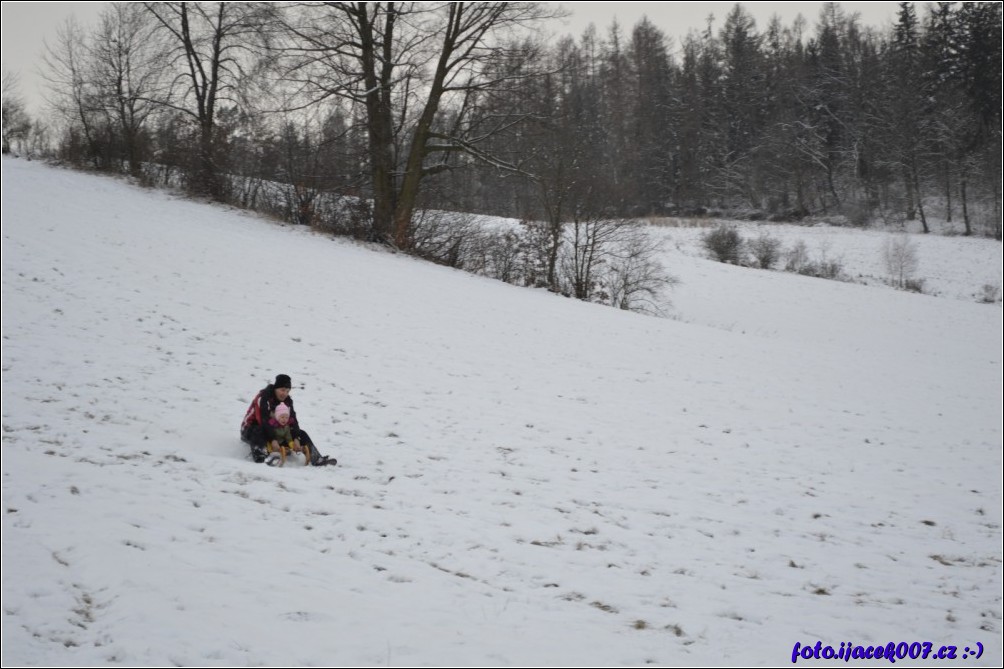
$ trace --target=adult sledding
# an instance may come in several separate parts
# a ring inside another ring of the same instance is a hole
[[[249,406],[241,425],[241,440],[249,445],[252,459],[256,462],[264,462],[271,466],[282,466],[291,452],[303,453],[306,464],[317,466],[337,465],[337,460],[321,454],[307,433],[300,428],[297,421],[292,399],[289,395],[292,381],[288,375],[279,374],[273,383],[260,390]]]

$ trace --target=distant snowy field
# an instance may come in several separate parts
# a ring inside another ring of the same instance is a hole
[[[985,650],[954,665],[994,666],[1002,663],[1002,309],[966,297],[1001,274],[1001,246],[987,240],[919,237],[920,275],[941,297],[720,265],[699,257],[689,231],[671,231],[670,271],[678,277],[672,319],[648,318],[499,283],[113,180],[3,159],[2,658],[4,665],[627,665],[790,664],[793,645],[919,643]],[[299,417],[337,468],[269,468],[247,461],[236,430],[249,399],[279,371],[292,375]],[[796,235],[832,234],[849,270],[878,259],[881,234],[800,229]]]
[[[957,236],[909,234],[919,264],[913,276],[923,281],[924,292],[931,295],[969,301],[982,300],[984,285],[1004,286],[1002,274],[1002,245],[983,238]],[[809,255],[814,259],[826,259],[837,262],[842,266],[849,281],[870,285],[887,287],[888,273],[883,257],[883,250],[887,240],[897,238],[906,233],[823,226],[803,226],[787,224],[731,222],[744,238],[751,241],[763,232],[781,241],[784,249],[790,249],[799,241],[804,242]],[[701,239],[710,227],[653,227],[648,229],[664,240],[667,256],[708,257]]]
[[[881,337],[885,328],[862,328],[863,320],[885,320],[883,291],[892,291],[882,252],[887,240],[903,233],[816,226],[755,223],[732,223],[747,241],[765,233],[779,240],[785,250],[803,241],[811,259],[836,261],[842,266],[848,282],[874,288],[870,290],[849,286],[833,294],[831,286],[818,286],[831,280],[795,276],[784,272],[735,267],[709,262],[701,238],[710,228],[688,227],[672,228],[650,227],[651,234],[663,240],[663,264],[683,282],[670,296],[674,307],[669,314],[684,321],[767,336],[790,335],[819,338],[868,336],[871,331]],[[915,278],[922,279],[926,298],[937,297],[976,303],[984,298],[983,285],[1004,286],[1002,244],[983,238],[909,234],[918,262]],[[838,311],[828,318],[831,328],[819,328],[815,312],[828,310],[825,302],[832,295],[858,295],[850,309],[861,308],[866,312],[857,320],[840,319]],[[772,289],[776,285],[785,287],[780,291]]]

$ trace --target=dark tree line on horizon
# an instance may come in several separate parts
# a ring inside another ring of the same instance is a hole
[[[125,172],[151,184],[182,185],[200,196],[273,211],[291,220],[412,248],[421,242],[421,212],[436,209],[496,214],[545,223],[542,235],[561,235],[565,226],[608,218],[716,215],[789,221],[821,217],[851,225],[919,223],[926,232],[934,219],[956,222],[964,233],[1001,236],[1001,3],[939,3],[923,11],[904,1],[890,31],[870,28],[832,2],[813,21],[759,26],[740,4],[721,21],[676,43],[648,19],[626,31],[616,25],[546,42],[535,29],[547,26],[548,9],[533,3],[331,3],[295,4],[166,2],[110,5],[97,29],[89,33],[68,22],[47,52],[52,115],[30,120],[17,95],[15,77],[4,74],[3,150],[31,151],[93,169]]]
[[[977,208],[984,220],[980,230],[1001,237],[1001,5],[988,3],[939,3],[929,15],[919,18],[912,3],[902,3],[897,23],[888,35],[863,27],[836,4],[826,5],[813,31],[798,23],[788,27],[775,20],[761,30],[740,4],[729,13],[719,29],[687,36],[674,54],[663,31],[644,19],[625,37],[615,25],[603,35],[591,30],[577,39],[565,38],[548,50],[550,75],[526,81],[518,102],[484,110],[486,116],[533,106],[529,120],[497,140],[496,151],[541,177],[537,182],[502,178],[483,170],[456,172],[452,191],[466,207],[517,216],[544,216],[558,199],[567,211],[600,206],[619,216],[690,215],[715,211],[738,217],[795,220],[811,215],[837,214],[853,225],[918,219],[926,230],[929,215],[957,222],[973,233]]]

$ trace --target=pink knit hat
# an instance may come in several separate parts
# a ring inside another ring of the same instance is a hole
[[[290,414],[290,410],[288,406],[284,403],[280,403],[275,410],[275,416],[277,420],[283,417],[289,418]]]

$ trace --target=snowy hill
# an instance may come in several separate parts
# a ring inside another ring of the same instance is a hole
[[[506,285],[103,178],[3,159],[3,664],[357,665],[625,665],[790,664],[794,645],[915,642],[985,649],[969,667],[1002,663],[1001,312],[1000,307],[725,266],[692,258],[676,267],[678,320],[647,318]],[[247,461],[236,431],[249,399],[279,371],[292,375],[298,416],[338,468],[269,468]]]

